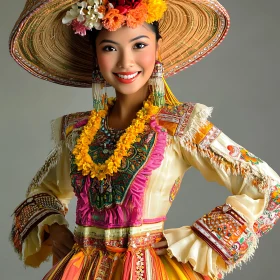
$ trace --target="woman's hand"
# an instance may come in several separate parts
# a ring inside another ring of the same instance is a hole
[[[152,246],[154,249],[157,255],[163,255],[167,254],[167,252],[168,244],[166,240],[163,240],[159,242],[153,244]]]
[[[49,232],[52,243],[52,249],[54,257],[58,260],[62,259],[70,252],[72,248],[75,243],[73,233],[65,226],[56,223],[50,226],[49,227]]]

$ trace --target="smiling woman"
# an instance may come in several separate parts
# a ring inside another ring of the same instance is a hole
[[[73,0],[41,0],[36,2],[28,0],[24,10],[16,24],[10,38],[10,52],[14,59],[29,72],[40,78],[67,86],[92,87],[93,99],[93,110],[65,115],[53,121],[52,129],[55,146],[29,186],[26,199],[14,212],[14,222],[11,234],[12,244],[26,265],[37,267],[52,253],[54,257],[54,266],[43,279],[50,280],[90,279],[94,280],[118,280],[219,279],[250,258],[257,246],[259,237],[271,229],[280,216],[280,178],[266,163],[229,138],[208,120],[213,109],[198,103],[182,103],[178,101],[166,83],[165,78],[171,76],[201,60],[222,42],[229,29],[229,17],[225,9],[215,0],[149,0],[93,0],[81,1],[73,4]],[[192,166],[197,168],[207,181],[214,181],[228,189],[231,193],[224,204],[215,208],[191,225],[172,229],[164,229],[164,221],[178,191],[184,174]],[[76,223],[74,234],[68,229],[65,217],[69,202],[75,194],[77,198]],[[116,98],[108,98],[106,92],[108,86],[115,88]]]
[[[96,40],[96,49],[97,63],[100,69],[102,75],[108,83],[116,89],[117,98],[121,92],[128,98],[135,94],[135,95],[145,99],[149,93],[148,90],[148,81],[153,72],[155,62],[158,57],[158,43],[156,40],[156,35],[147,23],[133,29],[128,27],[121,28],[114,32],[112,32],[105,30],[101,30]],[[127,75],[132,75],[129,80]]]

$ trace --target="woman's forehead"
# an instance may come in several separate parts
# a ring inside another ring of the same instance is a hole
[[[109,31],[105,29],[101,30],[97,38],[97,42],[99,42],[105,39],[111,40],[122,43],[127,43],[131,42],[131,40],[135,38],[143,35],[145,39],[149,40],[154,40],[155,38],[155,33],[148,27],[146,23],[142,25],[135,28],[131,28],[126,26],[124,26],[115,31]]]

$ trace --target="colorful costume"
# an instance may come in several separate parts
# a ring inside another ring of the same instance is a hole
[[[63,280],[106,280],[218,279],[252,256],[260,236],[269,231],[280,216],[280,178],[267,164],[234,142],[207,120],[212,110],[202,104],[178,103],[163,78],[172,76],[199,61],[217,47],[224,40],[230,25],[229,14],[217,0],[111,0],[88,0],[79,2],[71,0],[27,0],[26,5],[12,32],[10,39],[10,52],[15,61],[33,75],[45,80],[64,85],[93,88],[94,108],[92,112],[74,113],[55,120],[52,127],[55,144],[45,163],[33,179],[27,193],[27,198],[14,212],[15,219],[11,237],[14,246],[26,265],[37,267],[51,254],[52,248],[47,226],[54,224],[67,225],[65,218],[70,200],[76,194],[77,200],[75,239],[76,243],[69,254],[52,268],[44,279]],[[104,28],[112,32],[125,25],[134,28],[145,23],[158,24],[162,42],[161,53],[162,63],[155,61],[155,69],[149,81],[154,107],[145,102],[137,117],[125,131],[109,128],[107,124],[107,99],[102,93],[105,82],[93,64],[93,54],[88,38],[74,35],[68,24],[79,34],[83,36],[90,30]],[[226,187],[232,194],[222,206],[217,207],[190,226],[174,229],[163,230],[166,215],[177,193],[184,174],[193,165],[209,181],[214,181]],[[168,241],[168,255],[157,255],[152,245],[164,238]]]
[[[201,104],[186,103],[176,106],[164,106],[156,117],[151,119],[150,124],[145,127],[145,131],[130,150],[127,158],[114,176],[101,181],[81,174],[76,167],[71,152],[79,136],[89,117],[90,112],[74,113],[55,120],[52,124],[55,147],[49,155],[45,163],[35,176],[28,190],[28,199],[15,210],[15,221],[12,234],[14,245],[26,264],[36,267],[51,254],[51,247],[45,237],[46,226],[55,223],[68,225],[64,217],[69,202],[75,193],[77,200],[77,210],[75,235],[76,243],[71,252],[48,273],[44,279],[217,279],[251,257],[257,245],[259,237],[271,229],[280,215],[280,178],[266,163],[234,142],[207,120],[212,110]],[[208,181],[215,181],[224,186],[232,193],[223,205],[216,208],[195,222],[191,227],[187,226],[180,228],[163,230],[164,220],[180,186],[184,173],[192,166],[196,167]],[[119,136],[119,131],[109,128],[105,120],[91,145],[89,154],[97,162],[103,163],[115,148],[115,142]],[[151,245],[160,240],[164,235],[168,242],[168,255],[158,257]]]

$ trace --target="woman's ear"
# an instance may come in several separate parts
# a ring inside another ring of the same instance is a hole
[[[157,60],[160,60],[161,50],[160,52],[162,43],[162,38],[161,38],[157,41],[156,50],[156,56]]]

